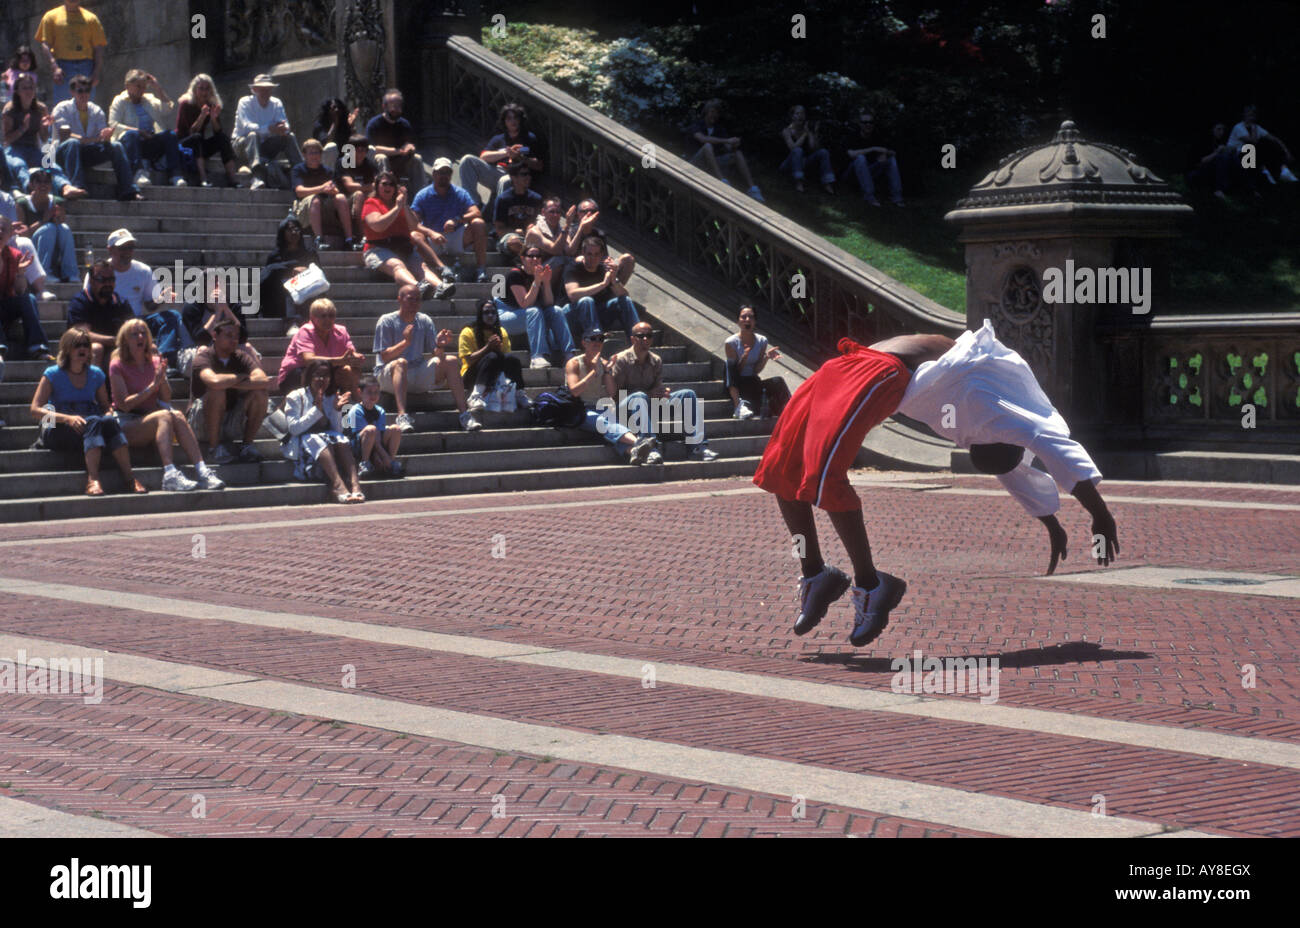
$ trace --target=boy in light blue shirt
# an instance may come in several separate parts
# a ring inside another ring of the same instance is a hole
[[[399,429],[386,429],[385,424],[385,411],[378,403],[380,388],[378,381],[372,374],[361,377],[359,385],[361,401],[350,408],[344,419],[344,431],[351,440],[353,453],[359,465],[358,472],[360,477],[388,474],[395,477],[404,476],[404,469],[396,458],[402,435]]]

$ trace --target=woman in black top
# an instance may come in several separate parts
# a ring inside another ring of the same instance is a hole
[[[343,101],[338,98],[328,98],[322,102],[311,136],[321,142],[324,147],[323,164],[333,171],[339,153],[343,146],[348,143],[359,115],[359,109],[348,112]]]
[[[285,281],[304,270],[311,264],[319,261],[318,252],[305,246],[301,226],[296,218],[288,217],[281,222],[277,232],[277,248],[268,258],[262,270],[259,314],[266,317],[284,318],[289,304],[288,294],[283,285]],[[305,320],[304,308],[295,305],[292,318],[287,319],[286,325],[295,328]]]

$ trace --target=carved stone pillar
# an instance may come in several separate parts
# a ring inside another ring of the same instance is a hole
[[[383,92],[389,85],[390,34],[386,22],[391,22],[391,11],[383,0],[338,0],[339,30],[338,52],[343,99],[349,111],[357,107],[362,111],[356,130],[361,131],[365,121],[379,111]]]

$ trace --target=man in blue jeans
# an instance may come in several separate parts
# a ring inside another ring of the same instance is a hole
[[[24,272],[33,259],[31,255],[25,254],[12,245],[13,232],[12,223],[6,216],[0,213],[0,356],[7,354],[8,349],[4,342],[9,323],[15,318],[22,318],[26,355],[28,359],[44,361],[53,360],[47,348],[46,336],[40,323],[35,297],[27,289],[27,283]]]
[[[604,330],[620,327],[629,335],[639,320],[639,315],[625,287],[635,268],[635,257],[625,253],[617,262],[609,258],[605,239],[598,233],[592,233],[582,241],[579,255],[564,272],[564,287],[579,329],[599,328]]]
[[[124,91],[116,96],[110,104],[108,120],[113,130],[113,139],[121,143],[132,169],[136,171],[135,185],[146,186],[151,182],[147,165],[161,160],[165,172],[174,186],[186,186],[180,167],[179,141],[175,130],[166,127],[175,123],[175,104],[154,76],[139,69],[132,69],[126,74]],[[156,94],[145,92],[152,87]]]
[[[883,182],[891,202],[897,206],[904,206],[901,189],[901,180],[896,159],[896,152],[878,144],[874,138],[874,119],[871,113],[864,110],[859,113],[856,120],[857,140],[861,147],[848,149],[847,153],[850,163],[843,176],[847,177],[851,173],[856,176],[866,202],[874,207],[880,205],[877,195],[877,186]]]
[[[52,112],[56,130],[68,130],[70,136],[57,147],[57,159],[64,167],[70,183],[75,187],[86,188],[84,170],[105,161],[111,161],[116,179],[116,198],[124,202],[143,199],[132,180],[131,165],[121,144],[112,140],[112,131],[103,110],[90,100],[91,82],[89,77],[78,75],[69,82],[73,97],[58,104]]]

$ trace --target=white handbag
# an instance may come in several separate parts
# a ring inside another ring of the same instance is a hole
[[[295,304],[301,305],[307,301],[320,296],[328,292],[330,285],[323,272],[316,263],[311,263],[307,269],[285,281],[284,286]]]

